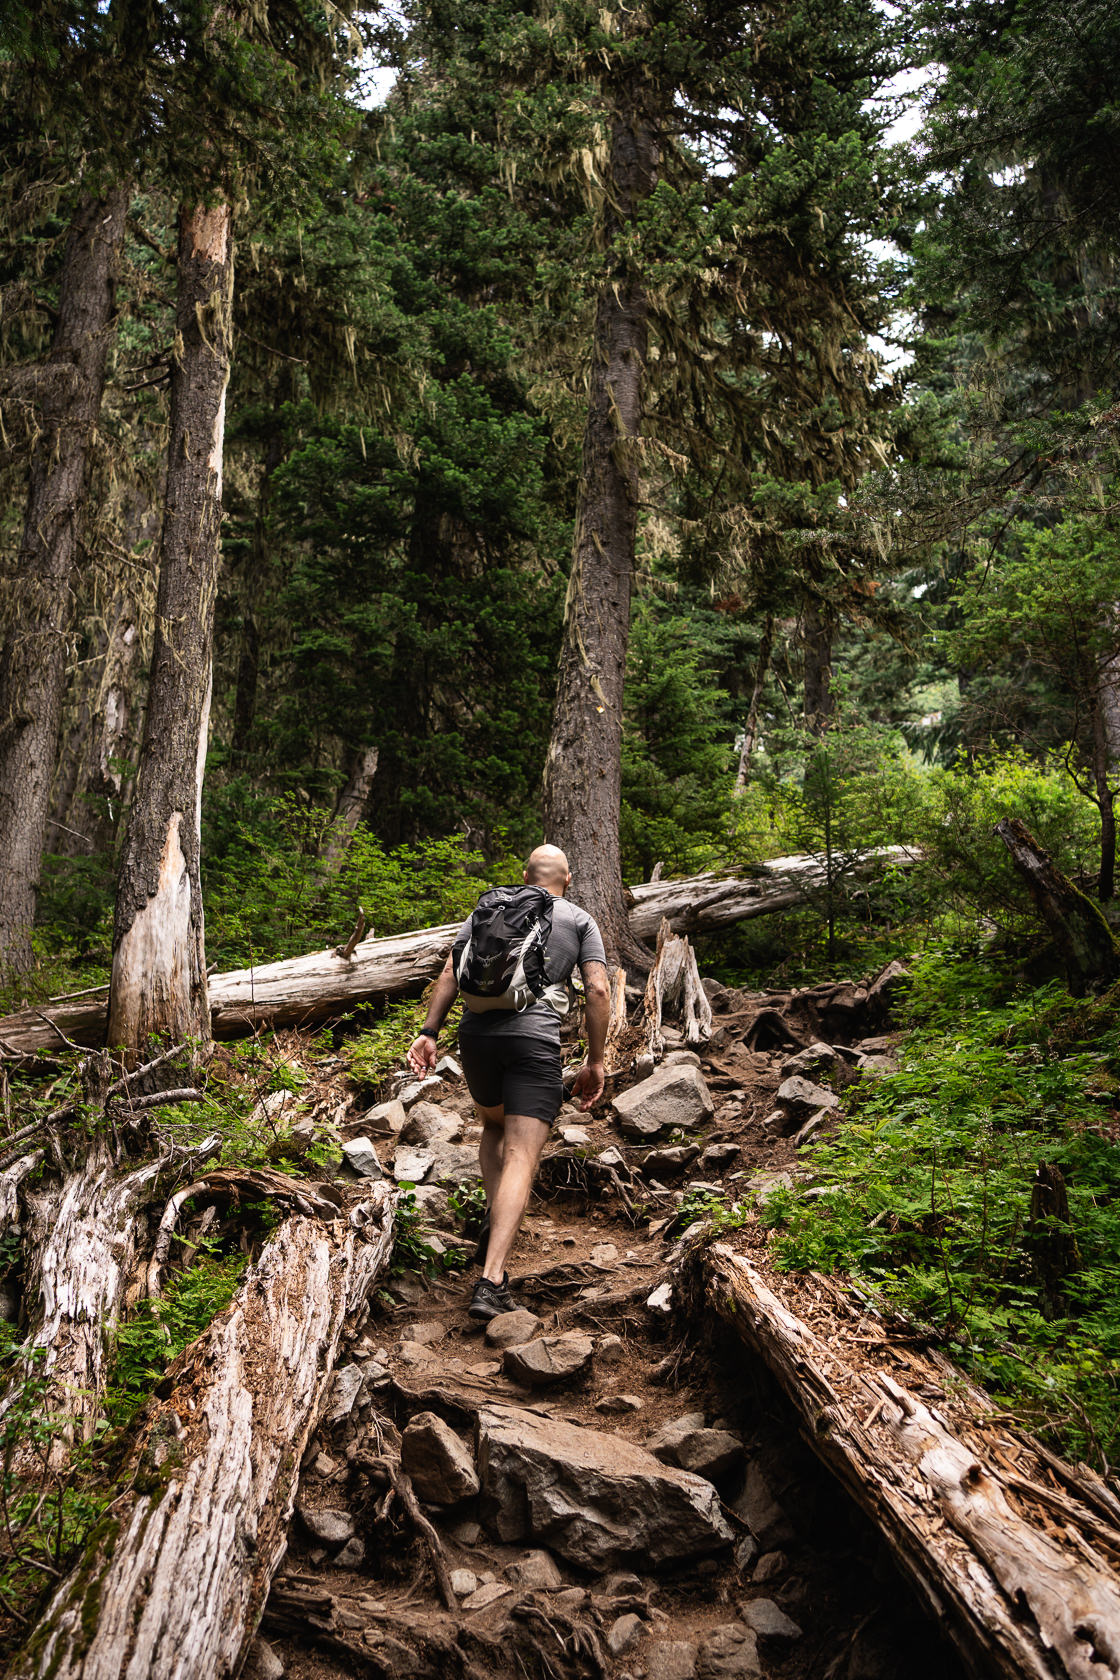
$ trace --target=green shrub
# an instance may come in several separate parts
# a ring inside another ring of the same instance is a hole
[[[785,1267],[847,1272],[926,1325],[1006,1404],[1071,1451],[1104,1463],[1114,1460],[1120,1443],[1120,1155],[1117,1149],[1120,1033],[1113,1018],[1117,998],[1091,1005],[1073,1003],[1059,984],[1015,993],[997,966],[977,960],[955,965],[940,951],[919,962],[910,1002],[917,1026],[899,1074],[865,1083],[845,1099],[848,1118],[840,1133],[811,1149],[812,1183],[771,1197],[763,1218],[775,1227],[774,1252]],[[1040,1161],[1058,1167],[1068,1187],[1070,1230],[1031,1220],[1032,1187]],[[1041,1261],[1050,1241],[1072,1237],[1078,1256],[1057,1284]]]
[[[169,1364],[204,1332],[213,1319],[229,1305],[249,1261],[245,1255],[237,1254],[225,1257],[209,1256],[171,1280],[163,1296],[143,1306],[133,1318],[118,1325],[106,1393],[106,1415],[111,1425],[126,1426],[149,1398]]]

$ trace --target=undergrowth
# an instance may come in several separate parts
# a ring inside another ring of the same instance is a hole
[[[209,1255],[171,1281],[161,1297],[150,1302],[133,1318],[118,1326],[106,1391],[105,1414],[111,1427],[126,1427],[145,1404],[171,1362],[190,1345],[229,1304],[248,1264],[248,1257],[239,1253],[227,1256]]]
[[[1097,1001],[1074,1001],[1058,982],[1025,990],[994,962],[942,950],[919,961],[909,1002],[914,1031],[905,1046],[901,1072],[849,1090],[843,1129],[810,1149],[811,1181],[772,1194],[763,1213],[779,1264],[787,1268],[845,1272],[924,1325],[1006,1406],[1061,1447],[1107,1470],[1120,1454],[1120,1029],[1116,1014],[1120,989]],[[1036,1181],[1057,1169],[1069,1212],[1044,1199]]]

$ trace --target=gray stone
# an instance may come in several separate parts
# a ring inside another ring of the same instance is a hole
[[[638,1395],[617,1393],[607,1395],[596,1402],[595,1411],[607,1415],[617,1415],[632,1414],[644,1408],[644,1400]]]
[[[364,1565],[366,1558],[366,1550],[364,1542],[358,1537],[352,1537],[343,1547],[335,1557],[334,1562],[336,1567],[347,1569],[359,1569]]]
[[[375,1148],[370,1139],[365,1136],[358,1136],[342,1144],[342,1153],[352,1170],[362,1177],[373,1179],[379,1179],[385,1176]]]
[[[478,1150],[472,1145],[458,1144],[445,1139],[435,1139],[427,1147],[427,1151],[433,1157],[429,1176],[432,1181],[448,1185],[457,1185],[474,1182],[479,1176]]]
[[[854,1048],[858,1052],[869,1055],[880,1054],[889,1054],[893,1052],[895,1045],[895,1039],[890,1035],[880,1035],[865,1038],[857,1042]]]
[[[246,1662],[242,1672],[243,1680],[282,1680],[285,1672],[284,1664],[270,1643],[258,1634],[252,1641]]]
[[[312,1538],[329,1547],[339,1547],[354,1536],[355,1526],[352,1518],[347,1512],[331,1507],[311,1508],[299,1502],[296,1508],[302,1522]]]
[[[655,1288],[647,1298],[645,1304],[648,1310],[660,1316],[665,1316],[671,1313],[673,1298],[673,1287],[671,1283],[666,1281]]]
[[[460,1130],[461,1125],[458,1116],[449,1115],[445,1110],[430,1102],[417,1101],[408,1112],[406,1121],[400,1135],[403,1143],[415,1146],[426,1147],[438,1140],[447,1139],[452,1133]]]
[[[556,1594],[554,1601],[557,1606],[567,1612],[572,1613],[584,1609],[588,1603],[589,1595],[586,1589],[578,1587],[569,1587],[564,1589]]]
[[[466,1611],[476,1611],[487,1607],[513,1590],[509,1585],[493,1580],[480,1586],[461,1602],[461,1608]]]
[[[434,1096],[442,1089],[443,1080],[434,1075],[429,1075],[422,1079],[408,1082],[398,1091],[398,1099],[407,1111],[423,1097]]]
[[[503,1370],[507,1376],[533,1387],[546,1386],[573,1378],[587,1369],[593,1357],[594,1347],[590,1337],[577,1331],[544,1336],[518,1346],[506,1347],[503,1358]]]
[[[449,1577],[451,1588],[458,1598],[464,1598],[469,1596],[477,1590],[479,1583],[477,1575],[471,1570],[464,1568],[457,1568],[450,1571]]]
[[[647,1450],[663,1462],[674,1463],[676,1451],[681,1441],[688,1435],[705,1426],[705,1414],[698,1410],[680,1416],[663,1425],[647,1442]]]
[[[624,1155],[616,1146],[610,1146],[597,1154],[595,1158],[601,1166],[617,1168],[626,1164]]]
[[[419,1321],[406,1326],[401,1334],[401,1340],[428,1346],[433,1345],[441,1340],[445,1333],[445,1327],[440,1321]]]
[[[366,1369],[358,1364],[351,1364],[336,1370],[331,1387],[328,1405],[322,1420],[322,1427],[331,1428],[350,1415],[359,1401],[366,1379]]]
[[[731,1504],[731,1508],[747,1525],[751,1532],[762,1545],[771,1547],[794,1539],[794,1529],[775,1497],[763,1472],[756,1462],[751,1462],[748,1466],[744,1490]]]
[[[573,1147],[588,1146],[591,1140],[590,1134],[584,1126],[572,1124],[562,1127],[559,1134],[563,1143]]]
[[[618,1656],[631,1645],[641,1630],[643,1625],[641,1616],[631,1612],[619,1616],[611,1625],[606,1635],[606,1643],[613,1656]]]
[[[403,1432],[401,1444],[401,1463],[411,1479],[420,1500],[439,1505],[453,1504],[478,1492],[479,1480],[469,1452],[454,1431],[434,1413],[421,1413],[413,1417]]]
[[[480,1525],[472,1520],[459,1524],[451,1530],[452,1536],[458,1544],[468,1547],[473,1547],[478,1544],[482,1533]]]
[[[759,1550],[758,1544],[752,1535],[747,1534],[737,1545],[735,1551],[735,1560],[737,1568],[744,1574],[751,1568],[758,1556]]]
[[[406,1182],[414,1184],[420,1184],[427,1175],[434,1163],[434,1157],[430,1152],[418,1149],[401,1147],[395,1153],[392,1169],[393,1176],[398,1183]]]
[[[744,1451],[741,1441],[734,1435],[724,1430],[702,1427],[682,1432],[674,1441],[661,1445],[651,1443],[651,1449],[659,1458],[713,1481],[718,1481],[741,1463]]]
[[[646,1654],[646,1664],[648,1680],[693,1680],[697,1662],[697,1648],[689,1641],[666,1641],[651,1647]]]
[[[759,1558],[751,1577],[753,1584],[763,1584],[781,1576],[788,1571],[789,1563],[785,1553],[778,1550],[768,1552]]]
[[[655,1568],[721,1550],[733,1540],[711,1483],[662,1464],[643,1449],[615,1434],[604,1434],[516,1408],[491,1407],[479,1414],[479,1472],[488,1520],[504,1543],[536,1541],[581,1567],[600,1573],[626,1565]]]
[[[802,1629],[780,1609],[772,1599],[764,1598],[744,1602],[739,1609],[744,1622],[757,1634],[763,1637],[786,1639],[797,1639],[802,1637]]]
[[[792,1140],[796,1147],[801,1147],[813,1140],[835,1116],[832,1111],[822,1108],[812,1115],[795,1133]]]
[[[701,1169],[720,1170],[729,1166],[741,1154],[741,1146],[731,1142],[710,1144],[700,1156],[698,1165]]]
[[[607,1575],[602,1584],[602,1589],[605,1596],[615,1598],[631,1595],[641,1595],[643,1591],[643,1583],[640,1577],[631,1571],[616,1571]]]
[[[531,1549],[510,1565],[507,1571],[508,1577],[517,1584],[529,1590],[558,1590],[564,1587],[563,1577],[549,1552],[539,1549]]]
[[[860,1074],[873,1077],[884,1077],[898,1072],[901,1064],[894,1056],[883,1054],[868,1054],[861,1056],[857,1065]]]
[[[705,1122],[713,1114],[713,1103],[703,1076],[696,1065],[674,1063],[662,1066],[647,1079],[614,1097],[612,1107],[623,1134],[637,1138],[656,1137],[661,1131],[678,1128],[687,1130]]]
[[[451,1055],[445,1055],[437,1061],[433,1070],[434,1074],[445,1079],[454,1079],[461,1080],[463,1076],[462,1067]]]
[[[323,1452],[318,1452],[315,1457],[310,1467],[311,1473],[321,1479],[329,1479],[336,1473],[338,1466],[335,1460]]]
[[[698,1655],[697,1672],[701,1680],[735,1680],[741,1676],[753,1676],[761,1673],[758,1656],[756,1636],[753,1631],[738,1622],[716,1627],[701,1644]]]
[[[791,1188],[794,1181],[791,1173],[779,1170],[763,1170],[753,1174],[747,1181],[746,1188],[756,1199],[763,1207],[776,1190]]]
[[[490,1346],[502,1349],[527,1343],[542,1321],[528,1309],[520,1308],[513,1311],[498,1314],[487,1323],[484,1340]]]
[[[842,1059],[839,1053],[832,1046],[818,1040],[811,1043],[808,1047],[783,1061],[779,1070],[782,1080],[795,1075],[815,1080],[835,1069]]]
[[[601,1337],[596,1345],[595,1352],[595,1359],[597,1364],[604,1367],[614,1367],[624,1362],[626,1355],[624,1342],[618,1335],[611,1333]]]
[[[800,1126],[811,1116],[821,1109],[836,1111],[840,1105],[837,1096],[823,1087],[799,1076],[794,1076],[783,1081],[776,1094],[776,1104],[788,1123]]]
[[[376,1136],[388,1137],[398,1135],[406,1122],[407,1114],[403,1104],[398,1098],[373,1106],[362,1118],[362,1123],[366,1130]]]
[[[619,1253],[617,1246],[613,1243],[601,1242],[592,1247],[589,1257],[590,1263],[597,1268],[604,1269],[610,1269],[618,1259]]]
[[[700,1056],[693,1050],[677,1048],[667,1051],[660,1064],[662,1068],[668,1067],[691,1066],[699,1069],[702,1065]]]
[[[666,1147],[651,1151],[645,1155],[641,1165],[641,1171],[645,1177],[673,1178],[680,1175],[700,1154],[700,1146],[695,1144]]]

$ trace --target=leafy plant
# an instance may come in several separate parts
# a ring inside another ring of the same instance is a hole
[[[425,1239],[422,1211],[416,1201],[413,1185],[403,1182],[400,1186],[394,1221],[394,1243],[389,1265],[390,1274],[397,1275],[410,1271],[431,1274],[458,1269],[466,1260],[466,1251],[454,1247],[441,1252]]]
[[[112,1425],[126,1426],[150,1397],[168,1365],[207,1328],[216,1315],[229,1305],[248,1263],[247,1256],[239,1254],[224,1257],[208,1256],[173,1279],[162,1297],[148,1304],[136,1316],[118,1326],[106,1393],[106,1415]]]

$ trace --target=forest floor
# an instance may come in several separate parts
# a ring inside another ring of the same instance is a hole
[[[715,1109],[701,1123],[645,1145],[623,1137],[608,1100],[587,1116],[567,1106],[557,1124],[511,1264],[511,1290],[533,1317],[512,1327],[515,1343],[548,1343],[547,1364],[571,1373],[531,1379],[502,1348],[502,1320],[489,1332],[466,1317],[476,1270],[406,1271],[387,1279],[336,1386],[331,1412],[306,1451],[289,1545],[246,1673],[303,1680],[371,1674],[627,1675],[639,1680],[713,1680],[756,1674],[789,1680],[950,1680],[963,1670],[898,1574],[885,1543],[800,1439],[794,1411],[758,1361],[712,1318],[659,1306],[655,1292],[689,1243],[691,1221],[719,1198],[752,1200],[797,1171],[797,1144],[773,1120],[775,1094],[791,1049],[747,1049],[726,1017],[700,1067]],[[487,1417],[524,1429],[531,1457],[535,1431],[572,1424],[603,1442],[653,1447],[667,1464],[707,1465],[733,1539],[706,1554],[644,1563],[618,1511],[618,1560],[582,1568],[576,1547],[545,1550],[538,1538],[502,1542],[492,1502],[471,1491],[422,1503],[432,1528],[427,1540],[389,1491],[378,1457],[400,1452],[403,1431],[429,1428],[432,1415],[450,1427],[469,1455]],[[464,1086],[452,1074],[424,1097],[412,1137],[425,1131],[465,1163],[479,1136]],[[342,1080],[317,1084],[312,1107],[351,1139],[371,1130]],[[447,1202],[428,1195],[423,1204],[437,1247],[452,1243]],[[765,1240],[753,1213],[727,1239],[756,1252]],[[408,1148],[391,1134],[373,1139],[386,1172]],[[432,1551],[446,1570],[441,1597]]]

